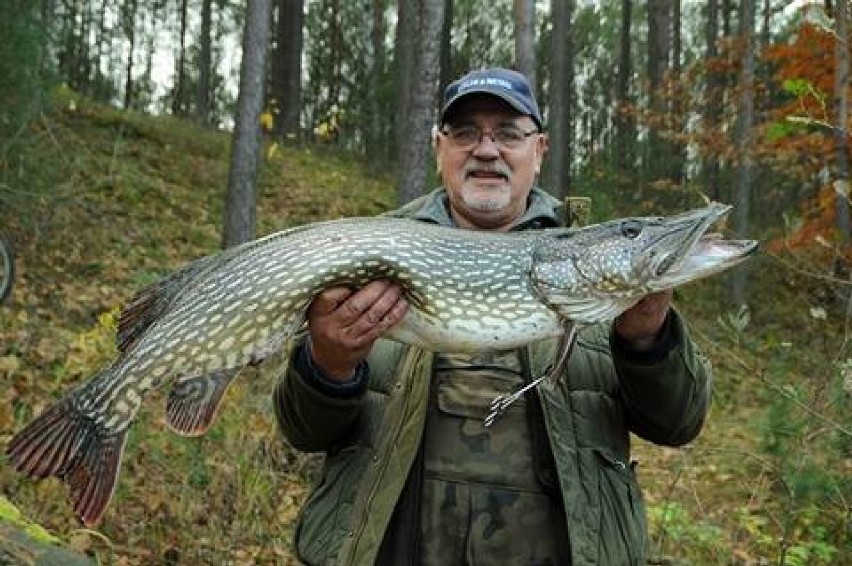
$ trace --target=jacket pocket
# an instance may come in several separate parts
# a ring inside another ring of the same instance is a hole
[[[599,563],[610,565],[643,565],[647,552],[647,526],[642,496],[633,467],[610,451],[602,448],[594,448],[598,467],[598,494],[601,513],[598,544],[599,552]]]
[[[510,378],[483,373],[472,379],[462,379],[456,376],[439,378],[436,388],[437,406],[442,413],[452,416],[480,420],[484,420],[491,412],[491,405],[496,397],[511,395],[521,384],[520,379],[514,376]],[[521,413],[526,402],[525,398],[521,397],[506,412]]]

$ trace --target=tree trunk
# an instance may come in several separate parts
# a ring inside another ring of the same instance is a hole
[[[404,132],[404,141],[401,147],[402,159],[397,194],[399,204],[403,204],[425,193],[428,171],[431,166],[431,130],[435,120],[435,109],[437,105],[437,91],[439,76],[439,63],[440,37],[443,20],[444,0],[416,0],[417,14],[412,14],[417,20],[417,45],[414,56],[414,71],[408,116]]]
[[[369,44],[371,48],[371,55],[368,71],[369,88],[367,93],[369,114],[368,118],[367,141],[365,151],[371,168],[378,168],[379,164],[384,163],[386,140],[384,125],[386,121],[382,106],[384,101],[380,94],[385,71],[385,47],[386,31],[384,14],[385,10],[385,0],[368,0],[371,7],[371,23],[369,33]]]
[[[188,0],[181,0],[180,9],[179,51],[176,63],[176,76],[173,90],[172,111],[173,115],[180,116],[185,114],[184,102],[185,82],[185,67],[186,41],[188,10]]]
[[[671,97],[671,102],[669,108],[671,130],[676,134],[685,134],[686,128],[686,118],[688,111],[687,104],[688,100],[686,88],[681,82],[682,58],[681,0],[673,0],[672,5],[672,22],[671,86],[669,90]],[[686,145],[676,139],[669,143],[671,158],[670,178],[675,185],[682,187],[685,178],[686,150]]]
[[[736,206],[733,219],[734,229],[738,236],[745,237],[749,230],[749,224],[753,162],[752,156],[753,142],[754,83],[754,34],[755,0],[740,0],[740,41],[742,49],[737,122],[735,130],[735,144],[738,160],[736,168]],[[745,266],[740,266],[732,273],[732,299],[734,308],[748,303],[748,272]]]
[[[722,33],[723,37],[730,37],[732,33],[731,13],[733,12],[733,0],[722,0]]]
[[[105,51],[108,51],[104,47],[109,41],[106,22],[107,0],[101,0],[96,40],[96,46],[92,79],[93,83],[92,95],[95,100],[102,102],[106,102],[109,96],[107,90],[104,86],[105,81],[101,76],[101,64]]]
[[[619,186],[628,186],[633,184],[631,177],[634,166],[634,154],[633,150],[636,138],[635,121],[631,113],[630,78],[632,74],[631,55],[632,0],[621,0],[621,24],[619,38],[618,65],[616,79],[616,106],[615,125],[616,129],[615,160],[616,167],[619,174]],[[625,196],[621,190],[621,197]]]
[[[339,111],[340,99],[340,93],[343,77],[343,54],[345,49],[342,31],[341,5],[340,0],[331,0],[331,7],[329,33],[329,66],[330,72],[328,104],[327,112],[324,118],[330,125],[334,115]]]
[[[649,89],[649,109],[656,123],[661,125],[670,114],[664,87],[664,80],[669,67],[671,39],[671,0],[648,0],[648,48],[647,69]],[[645,168],[647,180],[654,181],[667,174],[666,165],[669,161],[664,141],[659,132],[660,126],[652,124],[649,133],[648,155]]]
[[[136,34],[135,36],[137,3],[136,0],[127,0],[124,27],[124,31],[129,43],[128,50],[126,67],[124,101],[123,106],[125,110],[129,110],[132,106],[134,101],[134,86],[133,79],[134,57]]]
[[[443,22],[441,34],[440,60],[439,105],[440,107],[440,99],[447,86],[454,80],[456,72],[453,65],[452,52],[452,33],[454,17],[453,10],[453,0],[445,0],[444,9]]]
[[[573,45],[570,32],[574,8],[574,0],[554,0],[552,7],[553,28],[551,50],[552,65],[549,98],[550,115],[549,120],[549,144],[547,188],[556,198],[564,198],[571,194],[570,168],[572,156],[572,122],[573,64]]]
[[[80,39],[80,51],[77,68],[79,91],[90,97],[92,94],[91,86],[92,58],[90,51],[90,46],[89,37],[92,26],[93,18],[93,2],[87,2],[81,13],[79,33],[77,35]]]
[[[724,85],[719,72],[708,69],[705,80],[705,106],[703,116],[704,123],[703,127],[705,136],[710,141],[702,159],[702,167],[705,191],[713,201],[722,201],[723,197],[721,193],[719,155],[713,147],[712,140],[721,134],[720,128],[722,112]],[[719,0],[708,0],[706,7],[706,23],[705,32],[706,54],[705,60],[709,63],[717,59],[719,55],[717,42],[719,38]]]
[[[836,192],[836,205],[837,227],[841,242],[848,242],[850,237],[849,175],[848,150],[848,93],[849,81],[848,6],[846,1],[838,1],[834,15],[836,39],[835,46],[835,74],[834,95],[835,117],[836,188],[841,189]]]
[[[255,238],[256,211],[256,187],[261,155],[261,141],[260,118],[263,107],[263,90],[265,79],[265,62],[268,46],[270,11],[270,0],[249,0],[247,5],[245,26],[242,44],[243,49],[240,76],[240,81],[230,163],[228,186],[224,210],[223,235],[223,247],[230,247]]]
[[[531,85],[536,85],[536,70],[535,33],[536,27],[535,0],[513,0],[514,16],[514,40],[516,69],[527,77]]]
[[[277,139],[293,141],[298,140],[301,129],[300,118],[301,108],[301,84],[304,11],[304,0],[277,0],[278,12],[276,31],[276,54],[272,65],[274,72],[272,83],[275,115],[275,132]]]
[[[195,115],[198,122],[205,126],[210,124],[211,54],[212,0],[202,0],[201,36],[199,42],[199,74],[196,95],[196,102]]]
[[[416,15],[418,0],[397,0],[397,24],[394,53],[394,68],[398,81],[396,117],[393,124],[395,141],[392,158],[401,162],[403,158],[404,148],[408,138],[407,125],[407,119],[410,113],[409,109],[411,104],[412,84],[415,76],[414,63],[417,35]],[[402,163],[398,174],[401,176]]]

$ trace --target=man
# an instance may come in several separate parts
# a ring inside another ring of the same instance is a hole
[[[306,564],[454,565],[459,564],[543,564],[601,565],[644,564],[648,542],[643,505],[629,454],[629,432],[663,445],[682,445],[698,435],[708,407],[711,381],[678,314],[669,307],[670,293],[650,295],[611,324],[587,328],[582,333],[559,385],[535,389],[490,427],[482,425],[492,399],[544,373],[555,358],[555,340],[518,350],[465,356],[427,352],[378,338],[405,315],[407,306],[395,284],[376,280],[358,291],[334,287],[316,297],[308,313],[308,334],[297,346],[275,393],[276,414],[284,435],[300,450],[326,452],[323,476],[305,504],[295,532],[297,553]],[[562,216],[558,202],[534,186],[548,143],[531,86],[521,74],[505,69],[485,69],[468,74],[446,88],[434,144],[443,187],[390,214],[465,229],[505,231],[557,226]]]

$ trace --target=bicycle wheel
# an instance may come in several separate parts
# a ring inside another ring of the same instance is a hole
[[[0,304],[10,295],[12,289],[14,277],[14,256],[10,240],[0,233]]]

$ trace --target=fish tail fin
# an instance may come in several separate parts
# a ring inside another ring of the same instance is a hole
[[[169,395],[166,406],[167,425],[176,433],[187,436],[198,436],[205,433],[215,418],[219,407],[230,384],[243,367],[238,367],[213,372],[209,374],[183,379],[175,383]]]
[[[104,431],[101,426],[76,408],[72,397],[66,397],[48,408],[38,417],[13,437],[5,450],[13,467],[18,471],[33,478],[57,477],[69,487],[73,510],[87,526],[95,525],[100,519],[114,491],[120,466],[126,435],[126,429],[115,432]]]

